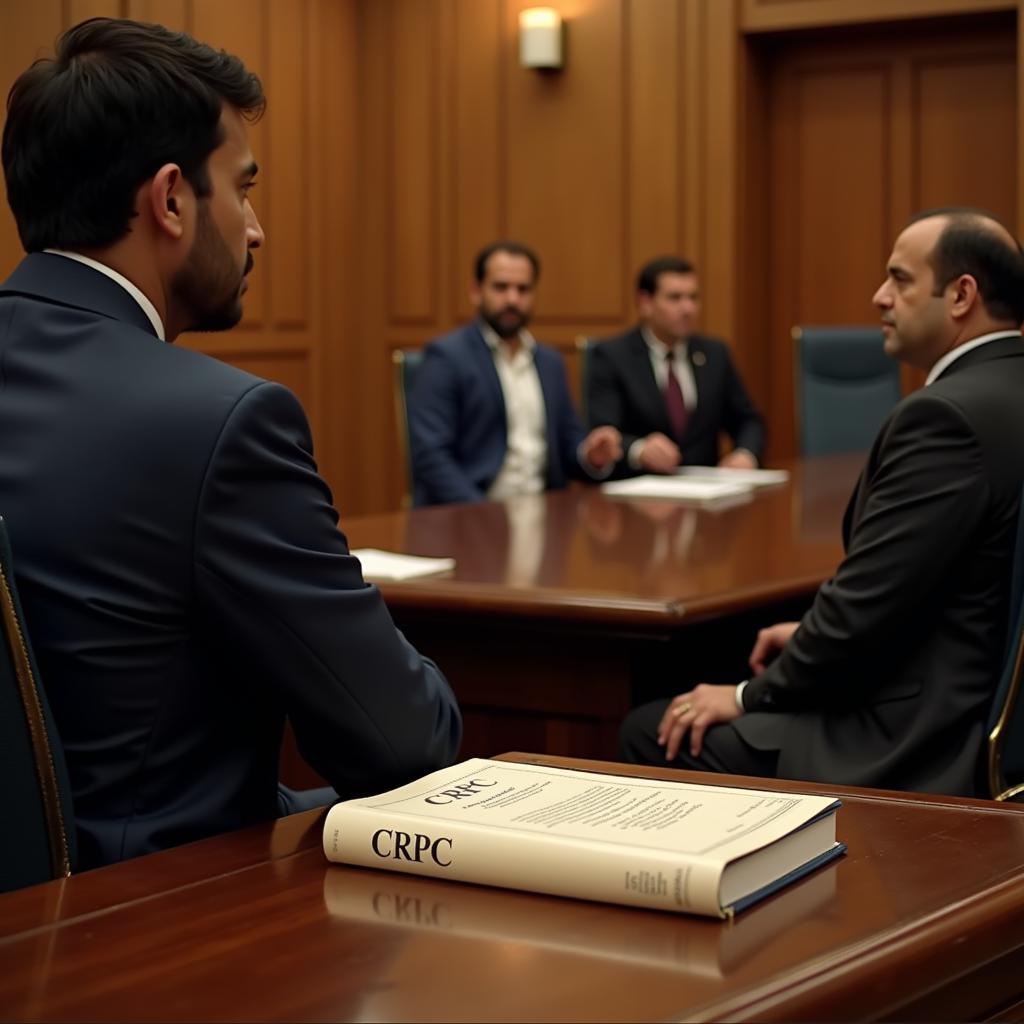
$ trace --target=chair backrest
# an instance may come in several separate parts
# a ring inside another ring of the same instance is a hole
[[[596,340],[584,335],[577,335],[574,340],[574,345],[578,354],[579,370],[578,377],[580,422],[589,429],[589,419],[588,396],[590,365],[590,354]]]
[[[0,775],[3,797],[4,840],[0,843],[0,892],[70,875],[75,863],[75,834],[68,780],[62,752],[46,697],[41,687],[14,583],[11,554],[4,522],[0,517]]]
[[[798,434],[803,455],[808,456],[866,450],[870,447],[885,417],[901,397],[899,365],[883,353],[884,337],[881,330],[873,327],[795,327],[791,333],[797,347]]]
[[[989,792],[994,799],[1024,802],[1024,703],[1019,699],[1024,677],[1024,496],[1022,496],[1021,510],[1019,514],[1011,583],[1009,624],[1003,668],[994,699],[988,723],[987,763]]]
[[[408,400],[413,388],[416,375],[423,359],[423,352],[419,350],[405,349],[392,350],[392,357],[394,368],[394,402],[398,440],[405,479],[405,492],[402,498],[402,506],[409,507],[413,504],[414,484],[412,466],[412,450],[408,414]]]

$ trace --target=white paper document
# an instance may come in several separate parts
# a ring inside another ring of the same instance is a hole
[[[743,482],[676,475],[670,476],[644,475],[630,479],[606,483],[601,486],[602,492],[612,497],[643,498],[662,498],[702,504],[715,504],[725,501],[742,500],[750,497],[753,490],[752,485]]]
[[[350,553],[359,559],[362,565],[364,578],[375,580],[389,580],[396,581],[434,575],[454,570],[456,561],[452,558],[432,558],[402,554],[375,549],[355,549]]]
[[[703,479],[721,481],[731,481],[755,487],[773,485],[788,481],[790,476],[789,471],[781,469],[735,469],[713,466],[682,466],[676,471],[677,475],[692,479]]]

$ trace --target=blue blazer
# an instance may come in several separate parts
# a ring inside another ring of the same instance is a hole
[[[380,791],[446,764],[457,751],[461,723],[452,693],[436,666],[412,648],[395,628],[377,588],[366,584],[337,524],[330,492],[316,471],[308,426],[300,405],[288,390],[198,353],[159,340],[141,309],[117,282],[61,255],[32,254],[0,288],[0,509],[8,524],[25,614],[68,763],[83,868],[160,849],[276,816],[279,747],[286,715],[306,760],[344,796]]]
[[[507,451],[507,416],[500,381],[494,365],[493,355],[475,322],[434,341],[426,348],[409,403],[409,423],[414,482],[414,498],[417,505],[482,501],[501,468]],[[547,489],[564,488],[568,477],[588,477],[578,460],[577,449],[585,434],[573,406],[561,357],[555,350],[539,345],[535,348],[535,361],[545,405],[548,450]]]

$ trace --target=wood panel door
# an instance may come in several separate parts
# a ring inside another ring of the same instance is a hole
[[[795,451],[793,324],[875,324],[879,317],[870,300],[881,281],[894,237],[914,212],[931,207],[966,204],[988,208],[1013,226],[1017,223],[1017,70],[1015,16],[1010,14],[921,25],[829,32],[764,43],[763,54],[768,70],[768,193],[766,254],[769,280],[763,344],[770,353],[768,405],[771,457],[779,458]],[[924,375],[904,370],[905,391],[920,385]]]

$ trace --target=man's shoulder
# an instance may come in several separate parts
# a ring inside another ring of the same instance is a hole
[[[643,336],[639,328],[634,326],[628,330],[614,335],[589,339],[589,347],[592,352],[599,350],[606,355],[614,355],[620,352],[644,345]]]
[[[477,346],[484,343],[480,330],[475,323],[469,323],[458,327],[429,341],[425,348],[425,352],[430,352],[457,357],[471,351]]]

